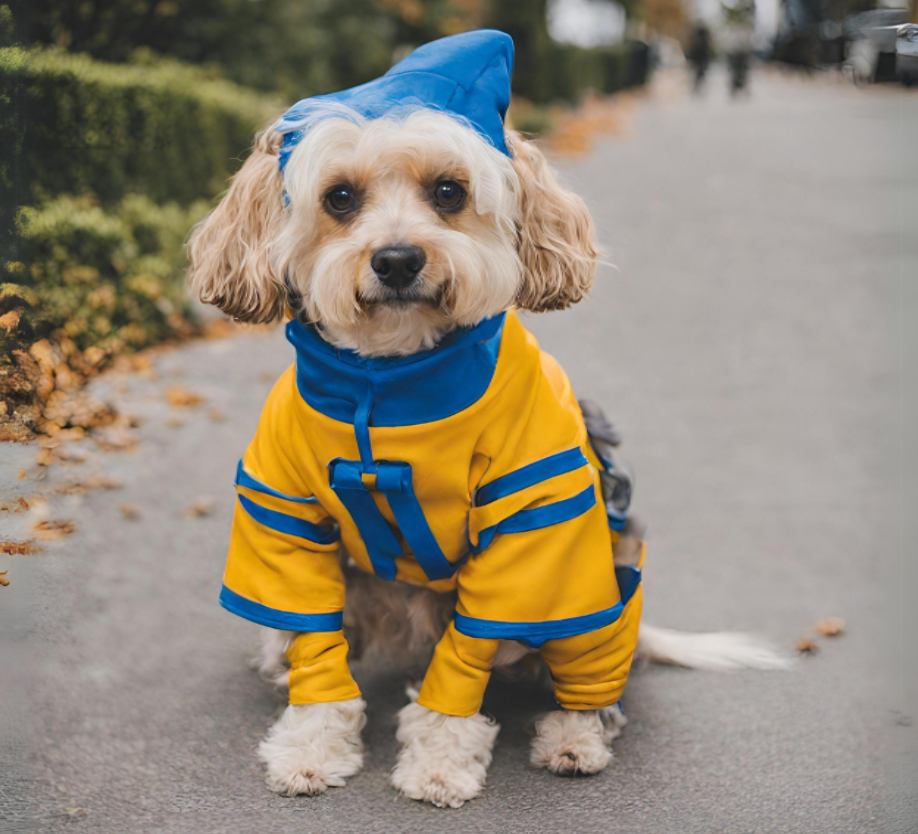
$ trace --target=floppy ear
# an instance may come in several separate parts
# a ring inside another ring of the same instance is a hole
[[[506,139],[521,186],[519,237],[519,257],[525,269],[517,299],[519,308],[536,312],[563,309],[581,300],[593,285],[597,258],[601,255],[592,241],[594,224],[585,204],[577,195],[562,188],[551,171],[542,152],[515,132],[507,131]]]
[[[282,136],[269,130],[258,136],[251,153],[233,179],[228,192],[217,207],[192,230],[189,242],[190,267],[188,277],[190,287],[204,303],[213,304],[238,321],[257,323],[269,323],[283,317],[286,301],[283,278],[277,274],[272,262],[271,247],[283,215],[282,180],[278,165],[278,152]]]

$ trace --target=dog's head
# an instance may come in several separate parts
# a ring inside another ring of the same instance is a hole
[[[288,158],[283,175],[279,168],[280,133],[262,133],[220,205],[195,229],[190,242],[191,285],[203,301],[214,304],[240,321],[269,322],[282,317],[287,310],[321,326],[328,340],[366,355],[405,355],[433,346],[444,333],[457,326],[471,325],[514,306],[533,311],[559,310],[581,299],[592,285],[597,255],[592,239],[593,224],[583,201],[559,185],[539,149],[510,130],[505,135],[511,158],[491,146],[458,118],[425,107],[370,120],[339,106],[332,112],[318,114]]]

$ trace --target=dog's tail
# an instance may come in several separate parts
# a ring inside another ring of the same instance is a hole
[[[636,655],[656,662],[678,665],[688,668],[710,671],[731,671],[743,669],[764,670],[787,670],[793,666],[794,660],[790,655],[773,646],[767,641],[754,635],[738,632],[691,633],[656,627],[642,623],[640,627]]]

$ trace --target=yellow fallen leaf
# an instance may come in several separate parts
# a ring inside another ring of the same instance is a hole
[[[819,644],[807,637],[803,637],[796,643],[796,651],[801,654],[809,654],[817,652],[820,649]]]
[[[118,504],[118,509],[126,519],[133,520],[139,518],[139,512],[131,505],[126,503]]]
[[[33,533],[39,540],[49,541],[61,539],[71,534],[75,529],[75,523],[64,520],[52,520],[50,521],[39,521],[33,525]]]
[[[7,577],[8,571],[2,571],[0,574],[0,586],[8,586],[10,583]]]
[[[199,498],[186,512],[186,516],[190,518],[196,518],[208,515],[213,511],[213,503]]]
[[[189,391],[184,386],[178,385],[166,387],[165,396],[167,401],[171,406],[178,407],[193,407],[198,405],[204,400],[201,396]]]
[[[0,552],[1,552],[7,555],[27,555],[33,552],[33,542],[26,542],[22,543],[16,542],[0,542]]]
[[[814,629],[822,636],[832,637],[840,635],[845,631],[846,626],[845,619],[838,617],[829,617],[820,619],[816,624]]]

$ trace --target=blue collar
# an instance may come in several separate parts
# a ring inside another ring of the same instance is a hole
[[[435,348],[401,358],[363,357],[351,350],[336,348],[324,340],[315,328],[294,320],[286,325],[286,336],[298,353],[296,377],[299,393],[308,404],[321,413],[338,421],[354,424],[358,409],[366,410],[365,419],[368,425],[383,427],[415,425],[444,419],[469,407],[484,395],[494,375],[501,341],[505,312],[471,327],[453,331]]]

